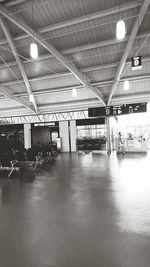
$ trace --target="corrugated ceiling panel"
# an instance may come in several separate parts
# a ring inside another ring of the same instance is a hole
[[[127,91],[125,91],[123,87],[123,83],[119,84],[119,85],[114,95],[122,95],[135,94],[147,92],[150,93],[150,90],[149,81],[139,81],[135,82],[130,82],[130,89]]]
[[[51,32],[43,34],[43,38],[48,40],[50,42],[59,50],[61,50],[74,47],[79,46],[86,44],[90,44],[96,42],[102,42],[100,41],[111,39],[115,37],[115,23],[117,22],[112,23],[110,19],[109,24],[104,24],[103,26],[99,25],[95,26],[89,25],[89,27],[85,27],[85,30],[80,31],[80,25],[72,26],[75,28],[76,26],[76,30],[70,30],[70,34],[64,29],[60,29],[65,31],[62,32],[67,34],[57,34],[55,38],[53,37],[52,39],[51,35],[52,36]],[[133,25],[134,19],[128,19],[127,24],[127,36],[129,32],[130,33],[132,25]]]
[[[55,74],[61,72],[65,72],[67,71],[66,67],[65,67],[55,58],[49,58],[49,59],[34,61],[32,63],[28,63],[24,64],[25,69],[27,76],[31,78],[31,77],[35,77],[43,75]]]
[[[5,72],[9,71],[9,77],[8,77],[4,80],[3,81],[3,82],[7,82],[12,81],[22,80],[22,77],[19,70],[18,66],[13,66],[15,67],[3,68],[5,69],[0,69],[0,72],[4,73]]]
[[[3,99],[0,99],[0,109],[7,108],[5,107],[9,108],[14,107],[18,107],[23,106],[21,104],[13,100],[11,100],[7,98]]]
[[[5,36],[3,31],[0,25],[0,40],[5,39]]]
[[[111,89],[111,85],[104,85],[106,86],[100,85],[102,86],[97,86],[97,87],[103,95],[103,96],[107,98],[109,94]]]
[[[124,50],[124,43],[121,48],[121,44],[118,45],[120,46],[111,46],[103,48],[99,48],[90,50],[86,50],[85,52],[81,52],[77,53],[72,56],[69,56],[69,58],[73,58],[74,62],[77,66],[81,68],[86,67],[105,64],[110,63],[119,62],[121,57]],[[118,48],[120,47],[121,49]]]
[[[70,75],[68,76],[55,78],[51,79],[37,80],[30,82],[31,88],[34,92],[35,89],[35,91],[45,89],[49,89],[66,87],[68,86],[79,85],[78,79],[77,81],[72,75]],[[12,84],[14,85],[9,85],[9,88],[15,92],[20,92],[18,93],[26,92],[24,84],[20,85],[21,84]]]
[[[147,56],[149,56],[150,39],[150,35],[148,39],[147,37],[142,38],[142,37],[135,40],[131,50],[130,49],[129,58],[133,57],[138,53],[136,52],[140,50],[140,52],[138,54],[142,56],[142,57]]]
[[[144,18],[140,27],[140,32],[149,32],[149,28],[150,16],[150,10],[148,14],[148,10],[147,13]]]
[[[12,73],[8,68],[3,68],[5,69],[0,69],[0,82],[2,83],[7,81],[11,81],[11,80],[15,79],[13,74]]]
[[[0,48],[0,64],[2,63],[3,65],[5,61],[6,63],[12,61],[14,61],[14,57],[10,47],[7,43],[6,45],[1,45]]]
[[[99,57],[101,61],[101,64],[110,63],[115,61],[113,60],[112,62],[111,57],[116,59],[115,62],[116,62],[121,59],[120,58],[119,53],[121,53],[122,54],[125,48],[126,42],[118,42],[118,43],[105,46],[83,51],[79,53],[80,55],[80,57],[78,57],[78,53],[73,55],[73,59],[80,63],[82,58],[83,62],[86,59],[94,59]]]
[[[52,74],[56,74],[60,72],[66,72],[67,70],[57,59],[53,58],[44,60],[33,61],[23,64],[26,74],[29,79],[39,76],[47,75]],[[4,80],[5,81],[13,80],[13,81],[17,80],[15,76],[16,75],[19,80],[22,80],[22,77],[20,73],[19,69],[17,65],[11,67],[10,68],[14,74],[13,76],[13,74],[9,77]],[[0,69],[0,73],[3,72],[7,72],[7,69],[3,68],[5,69]]]
[[[52,1],[46,0],[37,0],[39,1],[34,0],[33,3],[34,13],[35,25],[43,25],[50,24],[56,22],[57,22],[78,16],[86,15],[87,14],[111,7],[118,6],[118,10],[119,9],[119,5],[118,0],[111,1],[109,0],[102,1],[96,0],[91,1],[83,0],[76,1],[72,0],[50,0]],[[32,19],[31,20],[32,16],[31,8],[32,10],[32,5],[31,1],[27,1],[23,3],[9,8],[14,14],[14,12],[23,19],[23,17],[31,23]],[[121,0],[119,4],[126,4],[133,1],[129,0]]]
[[[69,90],[65,92],[58,92],[54,94],[47,95],[47,97],[40,95],[41,96],[36,96],[37,103],[40,104],[57,103],[61,102],[76,101],[87,99],[93,98],[93,94],[88,90],[83,88],[84,89],[77,89],[77,96],[75,99],[72,95],[72,90]]]
[[[72,86],[79,85],[79,84],[78,80],[71,75],[67,75],[69,76],[61,77],[54,78],[52,79],[40,80],[32,82],[31,81],[31,86],[34,92],[35,89],[36,90],[48,89],[59,88],[70,86]]]
[[[60,48],[60,38],[61,40],[61,49],[69,47],[73,47],[75,45],[79,45],[82,43],[84,43],[84,39],[89,42],[92,38],[94,40],[99,38],[103,39],[103,34],[105,34],[105,38],[110,37],[108,36],[113,36],[115,32],[115,28],[112,22],[115,22],[119,15],[106,16],[107,17],[78,24],[79,25],[74,25],[70,27],[59,29],[55,31],[50,32],[43,35],[43,38],[50,38],[52,42],[56,47]],[[35,2],[34,27],[36,28],[51,24],[53,25],[57,22],[62,18],[61,21],[78,16],[75,11],[74,5],[76,5],[80,11],[81,15],[86,15],[92,12],[91,7],[89,10],[87,2],[90,2],[89,5],[93,4],[94,7],[94,1],[85,1],[85,3],[76,3],[76,1],[72,2],[72,4],[70,0],[67,5],[65,1],[59,1],[59,8],[56,2],[52,2],[45,1],[38,3]],[[22,12],[16,13],[21,19],[25,21],[33,28],[32,13],[30,4],[25,3],[26,8]],[[132,26],[132,16],[136,14],[136,10],[131,10],[127,12],[129,13],[123,12],[121,13],[122,17],[130,17],[127,21]],[[99,2],[100,1],[96,1],[99,8],[94,10],[101,11],[101,6]],[[15,36],[16,34],[15,30],[9,25]],[[61,17],[62,13],[62,9],[65,13],[65,17]],[[130,28],[131,26],[127,26],[127,33]],[[72,13],[69,8],[69,7],[72,6]],[[53,5],[55,10],[53,13]],[[70,14],[68,18],[66,14]],[[80,44],[78,39],[80,37]],[[68,35],[69,31],[71,33]],[[53,40],[55,36],[55,41]],[[111,6],[115,6],[114,4]]]
[[[115,34],[115,24],[116,22],[119,18],[119,13],[113,15],[100,18],[93,20],[92,20],[69,26],[48,32],[44,34],[43,33],[43,38],[53,42],[53,43],[58,49],[60,46],[60,39],[63,43],[61,45],[61,49],[66,49],[68,44],[68,48],[84,44],[85,43],[94,42],[100,41],[105,39],[113,38]],[[127,34],[128,35],[135,19],[134,16],[138,15],[137,14],[136,10],[131,9],[127,12],[129,13],[124,12],[120,15],[124,18],[126,22],[127,28],[126,26]]]
[[[32,42],[32,41],[31,37],[30,40],[28,44],[26,46],[26,44],[21,46],[17,46],[17,51],[23,58],[24,59],[28,58],[27,59],[31,58],[30,55],[30,42]],[[38,45],[38,50],[39,56],[44,54],[47,53],[47,50],[44,48],[39,44]]]
[[[7,87],[8,88],[12,91],[10,92],[17,93],[26,93],[27,95],[27,91],[25,86],[24,83],[19,84],[21,83],[18,84],[6,85]]]
[[[25,32],[21,31],[23,30],[21,29],[13,23],[11,21],[7,20],[7,25],[10,31],[13,36],[16,36],[21,34]],[[17,17],[17,14],[16,15]]]
[[[90,72],[88,72],[88,76],[92,82],[96,82],[109,80],[113,80],[116,74],[116,66],[115,68],[111,68],[107,69],[98,70]]]

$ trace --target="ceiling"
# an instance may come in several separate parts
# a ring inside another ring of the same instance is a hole
[[[91,107],[127,103],[150,101],[150,0],[137,1],[127,0],[37,0],[30,1],[24,0],[0,0],[0,113],[0,117],[4,116],[54,112],[68,111],[84,109]],[[126,37],[121,41],[116,41],[115,32],[116,23],[120,17],[123,18],[126,24]],[[131,71],[131,58],[137,55],[142,55],[142,70]],[[31,41],[34,33],[34,41],[38,43],[39,57],[35,60],[31,59],[29,51]],[[130,89],[126,92],[123,87],[123,81],[128,78],[130,85]],[[72,97],[72,89],[77,88],[77,97]],[[34,103],[29,102],[29,93],[34,95]]]

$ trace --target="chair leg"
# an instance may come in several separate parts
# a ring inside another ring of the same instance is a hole
[[[14,168],[12,168],[12,169],[8,175],[8,177],[10,177],[14,170]]]

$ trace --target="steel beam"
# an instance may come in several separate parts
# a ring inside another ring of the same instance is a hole
[[[116,39],[114,38],[112,39],[111,39],[99,42],[89,44],[67,49],[61,51],[62,54],[65,55],[71,54],[88,50],[92,49],[96,49],[101,47],[105,47],[111,45],[116,44]],[[38,59],[36,59],[36,62],[43,60],[45,60],[49,59],[54,58],[53,55],[49,54],[45,54],[43,55],[39,55]],[[150,33],[149,32],[145,32],[140,34],[140,39],[148,38]],[[33,63],[33,59],[24,59],[26,60],[22,60],[22,64]],[[7,65],[8,66],[10,67],[15,66],[17,65],[16,61],[11,61],[13,62],[8,62]],[[2,68],[6,68],[6,65],[4,64],[0,64],[0,69]],[[128,36],[121,42],[125,42],[127,41],[129,37]],[[137,39],[139,38],[139,35],[138,35],[134,38]],[[22,56],[20,55],[18,54],[18,56]],[[1,40],[0,43],[1,45]],[[143,58],[142,59],[143,61]],[[82,69],[81,70],[82,72]]]
[[[9,3],[9,1],[5,3],[7,4],[3,4],[7,7],[9,7],[20,4],[27,1],[28,0],[15,0],[11,1]]]
[[[113,62],[115,63],[111,63],[99,65],[85,68],[81,68],[80,71],[84,72],[88,72],[96,70],[101,70],[111,68],[117,67],[119,64],[119,62]],[[34,81],[38,81],[46,79],[49,79],[71,75],[71,73],[69,72],[61,72],[61,73],[45,75],[39,76],[34,78],[30,78],[29,81],[34,82]],[[3,83],[3,87],[4,86],[12,85],[22,83],[24,82],[21,80],[18,81],[16,80],[12,81],[7,82],[7,81]],[[150,56],[146,56],[148,57],[142,57],[142,62],[145,62],[150,61]],[[131,59],[127,60],[126,64],[130,64],[130,60]],[[136,76],[136,78],[140,77],[142,76]],[[102,81],[102,85],[104,84]],[[8,62],[7,66],[9,64]],[[0,67],[1,69],[1,65]],[[5,66],[6,68],[6,65]]]
[[[120,11],[118,8],[114,7],[98,12],[93,13],[83,16],[71,19],[58,23],[51,25],[45,26],[41,28],[36,29],[37,32],[41,34],[44,33],[59,29],[69,26],[74,25],[85,22],[100,18],[101,18],[121,12],[127,11],[135,8],[139,6],[138,5],[137,1],[135,1],[133,2],[121,5],[120,6]],[[16,41],[24,39],[29,37],[28,34],[22,34],[14,38],[14,41]],[[26,1],[24,0],[16,0],[9,3],[9,2],[4,5],[7,7],[8,7],[12,4],[11,3],[19,1],[17,2],[20,3]],[[0,40],[0,45],[8,43],[7,42],[6,38],[5,40]]]
[[[48,106],[48,111],[50,108],[48,105],[44,106],[39,107],[41,108],[41,114],[26,115],[18,116],[2,116],[1,114],[0,118],[1,124],[10,123],[10,124],[17,123],[17,124],[22,123],[20,124],[27,123],[39,123],[44,122],[42,123],[57,121],[64,120],[81,119],[88,118],[88,110],[87,112],[88,107],[100,106],[98,100],[96,99],[89,99],[84,101],[80,101],[80,105],[77,106],[76,103],[78,101],[74,101],[74,105],[73,102],[71,103],[68,102],[68,107],[65,102],[65,104],[59,103],[57,107],[62,108],[62,110],[61,112],[54,113],[53,110],[51,113],[49,112],[46,113],[46,106]],[[149,100],[150,102],[150,92],[143,94],[130,95],[124,96],[118,96],[113,99],[114,106],[115,104],[128,103],[134,103],[139,102],[139,100],[144,102]],[[79,110],[73,110],[73,108],[75,109],[79,108]],[[63,107],[65,109],[67,110],[63,111]],[[82,109],[81,107],[82,104]],[[52,110],[53,106],[51,109]]]
[[[15,58],[19,69],[21,74],[27,90],[29,97],[32,93],[33,95],[31,88],[30,89],[30,84],[28,78],[26,74],[22,63],[18,55],[17,50],[14,43],[13,39],[9,30],[6,24],[2,19],[1,17],[0,20],[0,24],[6,37],[6,39],[7,39],[11,49]],[[35,109],[36,114],[38,112],[37,109],[37,105],[35,101],[35,97],[34,100],[33,105]]]
[[[0,124],[17,124],[36,123],[42,123],[46,125],[47,123],[51,123],[56,121],[69,120],[83,119],[88,118],[88,111],[86,110],[81,110],[77,111],[60,112],[56,113],[48,113],[37,115],[31,115],[13,116],[7,116],[5,117],[1,116],[0,119]]]
[[[7,87],[4,87],[0,85],[0,93],[4,95],[6,97],[19,103],[27,108],[31,111],[34,112],[34,110],[32,106],[26,101],[22,99],[21,99],[13,94]]]
[[[97,92],[90,84],[87,77],[80,72],[74,64],[70,63],[70,61],[53,46],[48,42],[45,40],[43,40],[42,36],[36,32],[34,32],[34,40],[41,44],[41,46],[42,46],[51,53],[76,77],[83,86],[91,91],[95,95],[97,95],[97,97],[103,104],[103,105],[107,104],[105,102],[104,96],[103,98],[102,94],[97,94]],[[8,19],[24,31],[32,37],[33,35],[33,29],[25,23],[23,22],[19,19],[6,8],[0,4],[0,14],[7,18]]]
[[[139,28],[143,20],[145,14],[149,6],[150,2],[150,0],[143,0],[143,2],[139,12],[139,16],[137,17],[135,21],[129,37],[129,39],[126,45],[125,50],[120,61],[120,63],[117,70],[116,76],[113,83],[110,94],[108,100],[107,105],[110,105],[111,100],[114,93],[120,80],[121,76],[123,72],[124,66],[125,68],[126,61],[130,52],[130,50],[132,46]]]
[[[46,88],[42,90],[34,91],[34,95],[40,95],[56,93],[58,92],[58,93],[62,91],[72,90],[75,86],[77,90],[83,88],[83,86],[78,84],[73,86],[67,87],[63,87],[52,89],[46,89]],[[146,75],[141,75],[130,77],[130,76],[123,78],[120,79],[119,83],[121,83],[126,79],[127,79],[131,82],[134,82],[146,80],[150,80],[150,75],[148,74]],[[56,78],[61,76],[62,75],[63,77],[63,73],[59,73],[61,74],[47,75],[38,77],[30,79],[31,82],[34,82],[46,79]],[[105,81],[93,82],[90,84],[93,86],[99,87],[111,85],[113,84],[113,80],[109,80]],[[23,81],[17,81],[13,80],[15,81],[5,82],[0,85],[6,86],[9,86],[21,83],[23,83]],[[26,94],[22,93],[20,93],[16,95],[19,96],[23,95],[26,96]],[[117,64],[113,63],[115,64],[111,66],[113,67],[117,66]],[[70,73],[66,73],[66,75],[70,75]],[[150,58],[148,59],[145,60],[150,60]],[[143,58],[142,61],[144,61]]]

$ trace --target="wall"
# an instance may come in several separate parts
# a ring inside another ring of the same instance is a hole
[[[24,124],[24,146],[26,149],[31,148],[31,124]]]
[[[71,152],[76,152],[77,151],[76,144],[77,133],[76,126],[76,121],[74,120],[72,121],[70,121],[70,136],[71,148]]]
[[[60,121],[59,124],[59,130],[61,141],[61,151],[64,152],[68,152],[70,151],[69,146],[69,132],[68,125],[68,121]]]
[[[32,145],[35,146],[38,144],[36,143],[40,143],[42,145],[47,145],[50,141],[50,131],[49,127],[45,126],[35,126],[37,127],[32,127]]]

